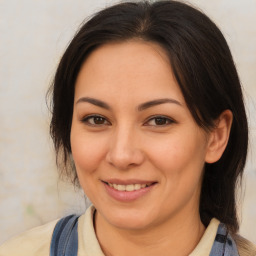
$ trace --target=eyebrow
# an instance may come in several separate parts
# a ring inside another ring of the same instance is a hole
[[[149,108],[154,106],[163,104],[168,103],[172,103],[181,106],[183,105],[178,101],[174,99],[168,98],[164,98],[162,99],[158,99],[146,102],[139,105],[137,109],[139,110],[137,111],[142,111]],[[111,110],[111,106],[106,103],[100,100],[94,98],[86,97],[82,97],[75,103],[77,104],[82,102],[86,102],[102,108],[109,110]]]
[[[100,100],[93,98],[87,97],[83,97],[79,99],[76,103],[77,104],[83,102],[87,102],[99,107],[109,110],[111,110],[111,107],[106,103]]]
[[[162,104],[169,103],[178,104],[176,105],[182,106],[182,104],[178,101],[174,99],[168,98],[164,98],[162,99],[158,99],[150,101],[143,103],[138,106],[138,111],[141,111],[154,106]]]

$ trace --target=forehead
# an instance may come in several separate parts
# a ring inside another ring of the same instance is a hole
[[[75,96],[86,93],[90,96],[95,96],[89,94],[96,94],[100,97],[115,96],[119,98],[126,98],[140,95],[145,100],[150,100],[153,94],[156,97],[166,97],[166,94],[172,94],[168,96],[179,98],[179,101],[184,101],[183,96],[173,74],[169,59],[163,48],[154,42],[134,41],[111,43],[103,45],[92,52],[84,62],[78,75],[75,87]]]

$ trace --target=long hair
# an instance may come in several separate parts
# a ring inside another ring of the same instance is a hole
[[[248,139],[248,128],[240,82],[228,45],[222,34],[215,24],[203,13],[188,5],[177,1],[159,1],[152,3],[143,0],[142,2],[126,2],[109,7],[99,12],[88,21],[82,25],[67,48],[59,64],[52,86],[52,118],[50,130],[57,154],[58,164],[63,166],[61,171],[77,183],[77,176],[74,168],[69,168],[69,157],[71,153],[70,136],[73,108],[75,82],[80,69],[88,54],[101,45],[111,42],[120,42],[135,39],[139,39],[156,43],[164,49],[169,58],[173,72],[182,92],[188,107],[196,123],[205,130],[209,130],[214,127],[214,122],[223,111],[227,109],[231,110],[233,114],[233,121],[229,140],[225,151],[220,160],[212,164],[205,164],[204,176],[202,185],[200,203],[200,214],[202,222],[207,226],[214,216],[227,225],[232,232],[236,232],[239,227],[236,208],[236,191],[238,180],[242,175],[246,159]]]

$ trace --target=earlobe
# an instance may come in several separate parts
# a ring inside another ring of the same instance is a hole
[[[233,117],[233,113],[229,110],[224,110],[216,121],[216,125],[214,129],[210,132],[208,143],[207,154],[206,152],[205,162],[209,163],[213,163],[218,161],[221,157],[228,143],[231,128]]]

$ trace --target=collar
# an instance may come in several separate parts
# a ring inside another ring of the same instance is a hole
[[[204,234],[199,243],[193,251],[189,256],[203,256],[207,255],[212,256],[239,256],[236,245],[233,239],[227,230],[224,224],[220,223],[217,219],[213,218],[207,228]],[[90,256],[95,255],[100,256],[104,256],[96,236],[93,223],[93,219],[95,211],[94,206],[90,206],[87,210],[84,215],[79,218],[78,233],[80,238],[79,245],[79,255]]]
[[[219,224],[216,236],[210,254],[210,256],[239,256],[238,250],[235,242],[229,233],[226,227],[222,222],[221,224]]]

